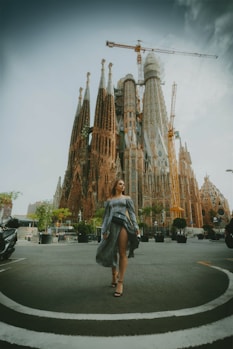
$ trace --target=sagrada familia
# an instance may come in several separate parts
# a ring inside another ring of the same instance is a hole
[[[210,210],[206,205],[206,191],[199,189],[192,166],[191,157],[186,145],[182,145],[181,140],[177,163],[178,175],[178,188],[171,188],[172,169],[169,157],[168,140],[169,122],[160,79],[160,67],[154,53],[149,53],[146,57],[143,68],[144,72],[143,84],[138,85],[131,73],[118,81],[116,89],[113,87],[112,70],[112,64],[108,64],[108,77],[106,86],[105,73],[105,59],[101,63],[101,71],[93,125],[91,125],[89,83],[90,85],[90,73],[87,73],[87,80],[83,98],[81,88],[71,136],[67,167],[62,185],[60,177],[56,194],[59,199],[59,207],[68,207],[72,213],[72,220],[77,221],[81,214],[83,219],[87,220],[92,218],[97,209],[104,207],[104,203],[109,196],[111,188],[116,178],[122,178],[126,185],[126,194],[132,196],[138,216],[143,208],[160,204],[163,208],[163,224],[168,227],[172,222],[171,200],[172,190],[179,190],[181,217],[186,219],[188,226],[203,227],[203,212]],[[227,200],[218,192],[216,209],[221,208],[225,216],[230,216]]]

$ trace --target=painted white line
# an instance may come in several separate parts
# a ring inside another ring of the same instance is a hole
[[[8,263],[9,264],[11,264],[20,262],[24,260],[26,260],[26,258],[17,258],[19,259],[15,259]]]
[[[27,258],[21,258],[13,260],[12,260],[5,263],[0,266],[8,266],[10,264],[16,263],[26,259]],[[0,274],[2,272],[8,271],[7,270],[11,269],[10,266],[9,268],[5,268],[0,270]]]
[[[12,300],[0,292],[0,303],[9,308],[13,310],[24,314],[41,317],[48,318],[62,319],[77,320],[99,320],[103,321],[105,320],[109,321],[120,320],[129,320],[152,319],[170,317],[174,316],[176,317],[193,315],[212,310],[219,306],[224,304],[233,298],[233,274],[227,270],[214,266],[208,265],[208,267],[214,268],[224,273],[228,276],[229,282],[228,288],[226,290],[221,296],[205,304],[198,306],[190,308],[178,309],[180,310],[163,311],[147,313],[140,313],[106,314],[93,314],[71,313],[56,312],[37,309],[25,306],[18,303]]]
[[[3,272],[7,271],[8,270],[12,268],[4,268],[6,269],[2,269],[1,268],[0,273]]]
[[[5,265],[3,266],[7,265],[20,262],[26,259],[27,258],[17,258],[19,259],[10,260],[12,261],[8,261],[2,265]]]
[[[63,348],[75,349],[79,348],[86,349],[117,349],[121,348],[148,349],[178,349],[203,345],[232,336],[233,315],[229,317],[210,324],[190,329],[181,330],[160,334],[110,337],[86,336],[58,335],[58,334],[32,331],[12,326],[4,323],[0,323],[0,339],[9,343],[41,349],[65,349]]]

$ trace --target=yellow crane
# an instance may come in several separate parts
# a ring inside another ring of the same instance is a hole
[[[154,48],[142,47],[140,43],[142,41],[138,40],[138,44],[136,45],[129,45],[117,43],[109,41],[106,41],[106,45],[111,48],[115,47],[131,49],[138,53],[148,51],[160,53],[175,54],[186,55],[200,57],[213,58],[217,59],[219,57],[216,55],[206,54],[191,52],[175,50],[167,49]]]
[[[129,45],[120,43],[116,43],[111,41],[106,41],[106,46],[112,48],[116,47],[120,48],[133,49],[137,54],[138,74],[138,84],[141,85],[144,83],[143,78],[142,61],[141,52],[145,52],[146,51],[159,53],[172,54],[185,55],[203,58],[213,58],[217,59],[219,57],[216,55],[207,54],[194,52],[181,51],[172,49],[165,49],[155,48],[145,47],[141,46],[141,42],[139,39],[137,45]]]
[[[171,200],[171,204],[170,208],[172,219],[176,218],[181,217],[181,212],[185,211],[184,210],[184,209],[180,207],[180,191],[178,169],[176,157],[175,146],[174,142],[175,136],[174,126],[175,108],[177,85],[174,81],[172,88],[171,109],[170,113],[170,117],[168,125],[168,153],[170,173]]]

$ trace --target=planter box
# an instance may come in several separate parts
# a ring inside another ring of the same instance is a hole
[[[177,235],[176,239],[178,243],[186,243],[187,241],[187,237],[183,235]]]
[[[162,234],[156,234],[155,237],[155,242],[164,242],[164,235]]]
[[[148,236],[146,236],[142,235],[141,238],[141,242],[148,242],[149,240]]]
[[[40,234],[40,239],[39,243],[42,244],[49,244],[53,242],[53,236],[50,234]]]
[[[80,234],[78,236],[78,242],[81,243],[88,243],[88,235],[84,235]]]

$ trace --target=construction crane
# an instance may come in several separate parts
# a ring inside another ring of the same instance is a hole
[[[110,47],[111,48],[116,47],[129,49],[133,49],[137,54],[138,74],[138,83],[139,85],[143,84],[143,78],[142,61],[141,52],[143,52],[147,51],[160,53],[171,54],[185,55],[203,58],[213,58],[217,59],[219,57],[216,55],[207,54],[201,53],[191,52],[175,50],[165,49],[156,48],[142,47],[140,43],[141,42],[139,39],[137,45],[129,45],[107,41],[106,42],[106,46]]]
[[[121,44],[109,41],[106,41],[106,45],[111,48],[116,47],[132,49],[139,54],[142,50],[143,52],[148,51],[162,53],[172,54],[176,54],[193,56],[200,57],[213,58],[217,59],[219,57],[216,55],[206,54],[189,52],[185,51],[181,51],[175,50],[166,49],[154,48],[142,47],[140,43],[142,41],[138,40],[138,44],[134,46],[132,45]]]
[[[172,219],[172,220],[176,218],[181,217],[181,213],[185,210],[184,209],[180,207],[180,194],[179,179],[177,162],[176,157],[175,146],[174,142],[175,136],[174,126],[175,108],[177,85],[174,81],[172,88],[171,109],[170,113],[170,117],[168,125],[168,153],[170,172],[170,176],[171,198],[171,204],[170,208]]]

